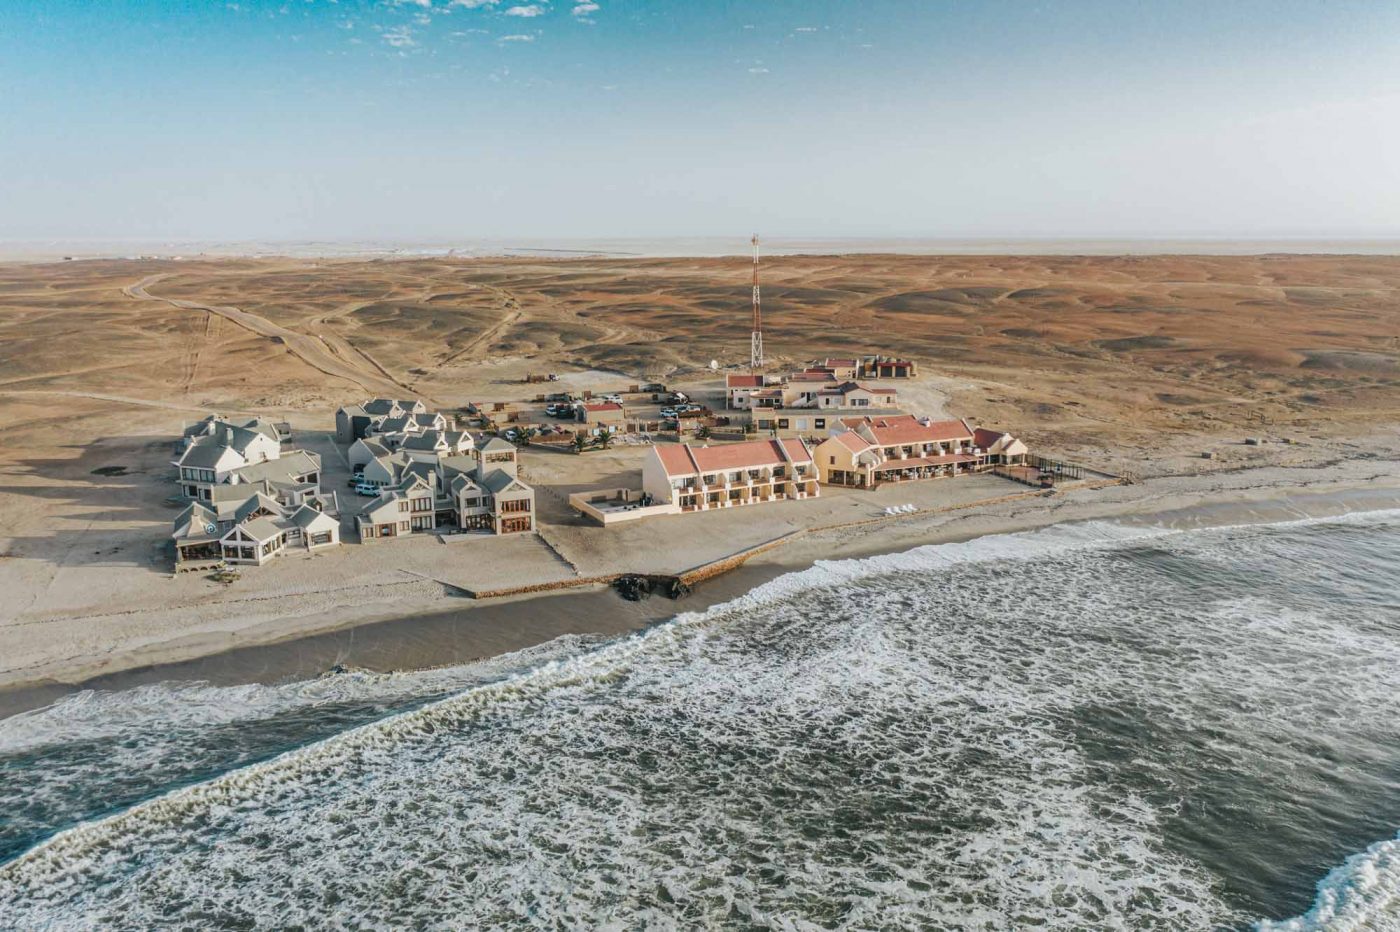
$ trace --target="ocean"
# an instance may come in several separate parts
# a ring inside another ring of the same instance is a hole
[[[1400,510],[1271,524],[1184,530],[1089,522],[819,565],[778,578],[732,601],[619,640],[569,638],[486,662],[392,676],[351,673],[276,685],[155,684],[118,692],[84,692],[0,721],[0,926],[23,929],[308,928],[1250,929],[1400,929]]]

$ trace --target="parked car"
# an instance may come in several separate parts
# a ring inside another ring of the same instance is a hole
[[[623,399],[619,394],[613,393],[609,393],[601,396],[598,400],[604,403],[608,403],[623,404]]]
[[[677,414],[676,408],[668,406],[660,409],[660,414],[663,419],[674,419]]]
[[[354,490],[359,496],[375,497],[380,494],[380,487],[372,483],[361,480],[355,484]]]
[[[566,403],[553,403],[546,405],[545,411],[548,416],[564,418],[573,417],[573,410],[572,406]]]

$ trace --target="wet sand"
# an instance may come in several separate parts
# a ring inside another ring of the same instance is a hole
[[[852,559],[907,550],[922,545],[960,542],[989,534],[1009,533],[1080,521],[1105,520],[1182,529],[1283,521],[1400,507],[1400,474],[1338,482],[1270,484],[1253,475],[1212,489],[1157,490],[1160,494],[1146,494],[1144,485],[1099,491],[1118,492],[1117,498],[1067,510],[1042,500],[1008,511],[930,516],[906,523],[881,525],[856,533],[820,532],[758,558],[697,588],[690,596],[674,601],[658,596],[633,604],[607,590],[572,591],[489,603],[464,602],[460,610],[381,620],[337,630],[209,654],[196,659],[132,668],[71,684],[41,683],[0,691],[0,718],[41,706],[81,689],[120,690],[161,681],[203,681],[215,685],[309,680],[338,666],[385,672],[459,664],[526,648],[569,634],[620,636],[639,631],[684,612],[694,612],[727,602],[780,575],[806,568],[823,559]]]

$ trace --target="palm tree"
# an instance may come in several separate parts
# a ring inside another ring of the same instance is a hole
[[[708,439],[711,435],[711,429],[708,425],[702,424],[696,429],[695,434],[696,438],[702,440]]]
[[[575,452],[580,454],[586,450],[589,445],[589,441],[587,437],[580,433],[575,435],[571,443]]]
[[[526,427],[519,432],[519,446],[526,446],[530,444],[532,439],[538,432],[536,428],[530,427]]]
[[[614,434],[612,430],[607,428],[601,428],[597,436],[596,443],[601,449],[605,449],[609,448],[614,438]]]

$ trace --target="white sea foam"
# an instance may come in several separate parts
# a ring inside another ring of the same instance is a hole
[[[223,725],[269,718],[297,710],[353,702],[397,702],[421,696],[451,692],[518,673],[566,655],[577,654],[597,645],[602,638],[568,635],[540,645],[478,661],[445,667],[389,673],[351,671],[290,683],[217,686],[202,682],[160,682],[120,691],[84,690],[61,698],[52,704],[0,720],[0,756],[50,746],[154,732]]]
[[[1400,929],[1400,836],[1394,839],[1375,843],[1363,852],[1353,855],[1332,871],[1318,884],[1317,897],[1309,911],[1301,916],[1280,922],[1265,921],[1258,923],[1259,932],[1371,932]]]
[[[1334,616],[1280,605],[1239,585],[1206,591],[1110,553],[1149,541],[1175,560],[1212,552],[1207,535],[1082,524],[819,566],[780,578],[726,605],[340,735],[65,832],[0,869],[0,907],[21,922],[91,925],[201,920],[212,925],[275,915],[279,923],[736,925],[921,927],[931,915],[973,929],[1015,925],[1207,927],[1245,918],[1220,898],[1214,881],[1169,841],[1172,820],[1214,772],[1238,780],[1277,770],[1327,701],[1340,734],[1366,709],[1381,740],[1396,720],[1400,648],[1367,626],[1367,607]],[[1348,647],[1333,663],[1309,663],[1337,643]],[[1223,531],[1212,539],[1251,552]],[[1118,729],[1118,708],[1135,724]]]

